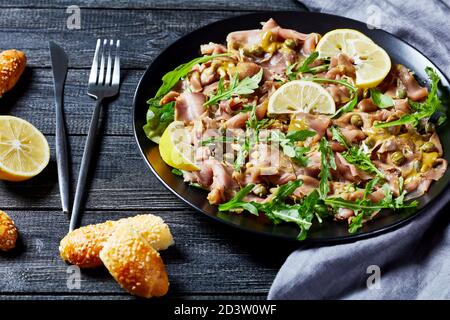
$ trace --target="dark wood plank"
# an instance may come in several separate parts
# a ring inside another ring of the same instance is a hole
[[[12,2],[1,3],[0,7],[7,8],[13,7],[14,8],[20,7],[35,8],[59,8],[66,9],[68,6],[76,4],[81,8],[101,8],[116,9],[120,8],[147,9],[165,9],[178,10],[182,9],[189,10],[236,10],[240,11],[251,10],[259,11],[266,10],[286,10],[298,8],[300,4],[294,0],[264,1],[254,1],[236,0],[232,1],[222,0],[204,0],[190,1],[168,0],[163,1],[153,0],[139,0],[127,1],[105,0],[100,1],[92,0],[80,0],[75,2],[71,0],[36,0],[31,4],[26,0],[19,0]]]
[[[53,94],[53,78],[51,69],[28,68],[15,88],[0,100],[0,114],[9,114],[23,118],[33,123],[45,134],[55,134],[55,108]],[[64,107],[68,134],[74,135],[87,134],[95,102],[87,94],[87,83],[89,75],[89,70],[70,69],[68,73],[65,89],[65,96]],[[122,81],[120,95],[115,99],[107,103],[105,108],[106,120],[104,133],[108,135],[132,135],[132,105],[134,92],[138,82],[144,71],[139,70],[123,70],[122,75]]]
[[[99,157],[95,160],[97,164],[93,169],[94,173],[85,208],[106,210],[113,209],[144,209],[148,208],[159,209],[185,209],[186,205],[164,188],[160,182],[152,174],[139,154],[137,146],[132,136],[116,137],[103,137],[100,144]],[[57,181],[57,171],[54,159],[54,139],[51,135],[48,139],[52,149],[52,161],[42,174],[26,182],[15,183],[0,181],[0,198],[2,202],[1,207],[5,209],[16,208],[31,208],[43,210],[60,208],[60,202]],[[85,141],[85,136],[72,136],[70,140],[73,161],[72,166],[72,173],[78,173]]]
[[[90,68],[97,38],[105,38],[116,37],[122,39],[122,67],[144,69],[157,54],[170,43],[191,31],[199,27],[224,18],[239,15],[237,11],[182,11],[152,10],[109,10],[91,9],[82,11],[81,30],[69,30],[66,26],[67,15],[63,9],[1,9],[0,14],[0,36],[2,48],[17,48],[25,51],[28,57],[30,67],[49,67],[49,57],[47,45],[47,40],[54,40],[58,42],[66,49],[70,61],[69,66],[79,68]]]
[[[190,212],[173,210],[158,213],[170,226],[177,244],[162,253],[171,282],[170,297],[193,295],[251,295],[255,293],[259,296],[266,294],[278,269],[293,246],[286,243],[242,233],[197,214]],[[0,294],[63,294],[80,295],[84,293],[102,295],[119,294],[123,292],[104,269],[82,271],[80,290],[67,288],[68,266],[59,258],[58,251],[59,240],[67,233],[68,219],[62,213],[53,211],[37,212],[14,210],[9,212],[19,229],[21,236],[21,243],[13,253],[0,253]],[[108,219],[116,219],[133,215],[137,212],[124,211],[111,213],[103,212],[87,212],[83,218],[83,224],[102,222]],[[128,298],[120,296],[116,298]]]

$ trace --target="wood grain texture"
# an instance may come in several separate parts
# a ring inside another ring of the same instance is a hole
[[[121,38],[122,68],[145,69],[152,60],[169,44],[184,35],[200,27],[221,19],[242,14],[240,11],[190,11],[152,10],[115,10],[87,9],[82,12],[81,30],[69,30],[66,25],[67,15],[64,10],[50,9],[5,9],[0,11],[0,36],[2,48],[17,48],[26,52],[29,60],[28,65],[35,68],[50,67],[50,62],[47,45],[48,40],[53,40],[62,45],[68,54],[70,68],[90,68],[97,38]]]
[[[277,270],[281,265],[288,250],[292,250],[292,245],[262,238],[255,238],[249,234],[244,234],[212,221],[198,213],[174,210],[162,212],[157,210],[149,210],[149,212],[159,214],[170,226],[177,244],[162,253],[170,277],[171,287],[169,296],[205,294],[265,294]],[[13,252],[0,254],[0,294],[26,293],[41,294],[79,294],[83,293],[94,294],[113,294],[122,292],[115,282],[103,268],[81,272],[81,289],[68,289],[67,284],[69,275],[68,266],[59,258],[58,247],[60,239],[67,233],[69,219],[59,212],[53,211],[41,212],[14,210],[8,212],[18,227],[21,235],[19,247]],[[117,219],[134,215],[134,211],[122,211],[120,212],[86,212],[83,218],[83,224],[95,223],[111,219]]]
[[[45,135],[53,135],[55,131],[55,107],[53,95],[53,78],[51,69],[28,68],[13,91],[6,94],[0,101],[0,114],[11,114],[33,122]],[[93,110],[96,102],[87,95],[87,82],[89,75],[89,70],[72,69],[68,71],[65,89],[64,106],[68,135],[82,135],[87,134]],[[104,135],[132,135],[132,105],[134,93],[138,82],[144,71],[140,70],[124,70],[122,74],[122,79],[120,95],[112,100],[108,100],[104,106],[105,126]]]
[[[66,7],[75,3],[71,0],[18,0],[0,3],[0,49],[17,48],[25,51],[29,60],[27,69],[16,87],[0,100],[0,114],[10,114],[29,120],[46,135],[52,148],[52,160],[43,173],[31,180],[19,183],[0,182],[0,208],[6,210],[15,220],[21,235],[19,247],[14,252],[0,254],[0,299],[134,299],[122,290],[104,270],[82,272],[80,291],[67,289],[67,266],[58,256],[58,245],[68,228],[68,218],[61,214],[54,149],[54,133],[55,127],[52,77],[47,42],[53,40],[61,44],[69,54],[69,70],[65,90],[65,110],[72,156],[72,187],[78,171],[94,103],[86,94],[86,84],[96,39],[113,37],[122,39],[122,84],[120,96],[105,107],[101,137],[92,171],[82,224],[101,222],[145,212],[159,214],[169,223],[175,236],[176,246],[163,253],[171,282],[171,289],[167,298],[200,299],[265,299],[274,277],[287,256],[299,244],[281,242],[244,233],[218,223],[191,209],[163,187],[150,171],[140,155],[132,133],[132,100],[137,83],[149,63],[171,42],[200,26],[228,17],[251,11],[301,9],[295,0],[264,1],[222,0],[204,0],[194,1],[176,0],[160,1],[152,0],[112,1],[76,0],[81,9],[81,30],[68,30],[66,26]]]
[[[226,0],[201,0],[191,1],[169,0],[159,1],[161,0],[135,0],[131,1],[127,0],[80,0],[76,1],[68,0],[34,0],[31,5],[28,0],[16,0],[18,1],[1,3],[0,7],[7,8],[27,7],[28,8],[60,8],[65,9],[69,6],[75,4],[82,8],[129,9],[150,9],[191,10],[229,10],[246,11],[281,10],[294,9],[301,6],[297,1],[293,0],[264,1]]]

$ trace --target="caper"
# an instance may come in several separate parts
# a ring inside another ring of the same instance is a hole
[[[394,164],[397,165],[401,165],[405,162],[406,158],[405,157],[401,151],[396,151],[391,155],[391,159]]]
[[[367,138],[365,141],[365,145],[366,143],[367,147],[372,148],[375,146],[376,142],[374,138],[373,137],[369,137],[371,138]]]
[[[356,114],[352,115],[350,120],[351,124],[357,127],[361,127],[363,125],[363,121],[360,115]]]
[[[256,196],[262,197],[266,195],[267,193],[267,189],[265,185],[261,184],[256,184],[252,191]]]
[[[421,150],[424,152],[432,152],[436,150],[436,149],[435,145],[431,142],[430,141],[425,143],[421,146]]]
[[[398,87],[395,94],[397,98],[402,99],[406,98],[407,94],[406,89],[402,87]]]
[[[314,207],[315,212],[319,214],[319,216],[323,217],[328,215],[328,207],[324,204],[316,204]]]
[[[260,56],[265,53],[264,52],[263,48],[260,46],[255,45],[250,47],[245,47],[243,50],[244,55],[249,56]]]
[[[294,39],[286,39],[284,42],[284,46],[286,46],[286,47],[291,49],[295,49],[296,45],[296,43]]]

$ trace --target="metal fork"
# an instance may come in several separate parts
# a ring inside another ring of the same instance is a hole
[[[114,48],[114,41],[105,39],[102,44],[101,39],[98,39],[89,78],[88,91],[88,95],[96,99],[96,105],[92,117],[81,164],[76,190],[70,224],[70,231],[74,230],[78,224],[83,196],[85,191],[86,182],[94,147],[98,129],[99,116],[103,99],[114,96],[118,93],[120,80],[120,59],[119,54],[120,40],[116,40],[115,51],[114,67],[112,71],[112,52]],[[105,63],[106,65],[106,76],[105,73]]]

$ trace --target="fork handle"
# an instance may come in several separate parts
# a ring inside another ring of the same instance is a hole
[[[86,142],[81,163],[75,195],[73,208],[70,223],[70,232],[77,228],[78,225],[82,202],[85,190],[87,178],[95,144],[97,135],[100,112],[101,108],[102,98],[98,98],[94,109]]]

